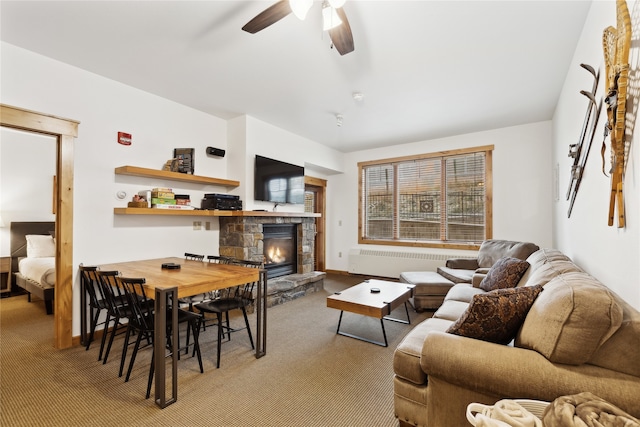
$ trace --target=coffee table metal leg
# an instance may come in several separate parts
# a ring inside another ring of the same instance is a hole
[[[404,305],[406,313],[407,319],[407,320],[400,319],[387,316],[383,317],[383,319],[392,321],[405,324],[409,324],[411,323],[410,321],[409,310],[408,312],[407,302],[405,302]]]
[[[357,335],[341,332],[340,329],[342,318],[344,311],[341,311],[340,314],[338,325],[336,333],[340,335],[345,336],[363,341],[385,347],[389,346],[388,345],[383,319],[380,319],[384,341],[385,342],[381,342],[377,341],[368,339]]]
[[[337,332],[335,333],[340,334],[340,329],[342,318],[344,311],[341,311],[340,313],[338,325],[337,330]]]

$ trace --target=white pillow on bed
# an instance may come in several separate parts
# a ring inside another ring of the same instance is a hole
[[[27,257],[31,258],[50,257],[55,257],[55,243],[53,237],[50,235],[27,235],[25,236],[27,243]]]

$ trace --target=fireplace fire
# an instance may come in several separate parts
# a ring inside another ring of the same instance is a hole
[[[297,236],[295,224],[263,224],[263,249],[265,261],[265,268],[267,271],[267,278],[277,277],[289,274],[297,273]]]

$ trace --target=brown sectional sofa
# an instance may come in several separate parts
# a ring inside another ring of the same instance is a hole
[[[608,401],[636,417],[640,417],[640,313],[597,280],[583,271],[566,256],[556,249],[541,249],[528,256],[529,267],[517,286],[543,285],[543,289],[529,310],[513,342],[507,346],[445,332],[466,310],[475,295],[486,292],[472,284],[460,283],[451,287],[442,305],[433,316],[414,327],[398,346],[394,354],[394,402],[396,416],[402,425],[441,427],[456,427],[468,425],[465,415],[467,405],[472,402],[492,404],[503,398],[518,398],[551,401],[560,396],[588,391]]]
[[[422,271],[402,272],[399,278],[401,282],[415,285],[412,303],[415,311],[433,310],[438,309],[444,300],[451,287],[457,283],[473,283],[475,287],[480,283],[492,266],[500,259],[504,257],[512,257],[524,260],[531,254],[540,248],[534,243],[492,239],[484,241],[481,245],[476,258],[459,258],[447,260],[445,267],[439,267],[436,272]]]

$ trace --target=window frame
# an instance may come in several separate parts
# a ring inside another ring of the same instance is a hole
[[[413,247],[438,248],[447,249],[478,250],[481,242],[466,243],[457,241],[434,240],[430,241],[422,241],[403,239],[377,239],[364,237],[364,229],[365,231],[363,204],[364,197],[363,190],[363,167],[375,166],[433,158],[444,158],[483,152],[485,156],[485,239],[491,239],[493,235],[492,221],[493,211],[492,205],[493,195],[492,166],[492,159],[493,145],[482,146],[420,154],[400,157],[358,162],[358,244],[368,244]]]

